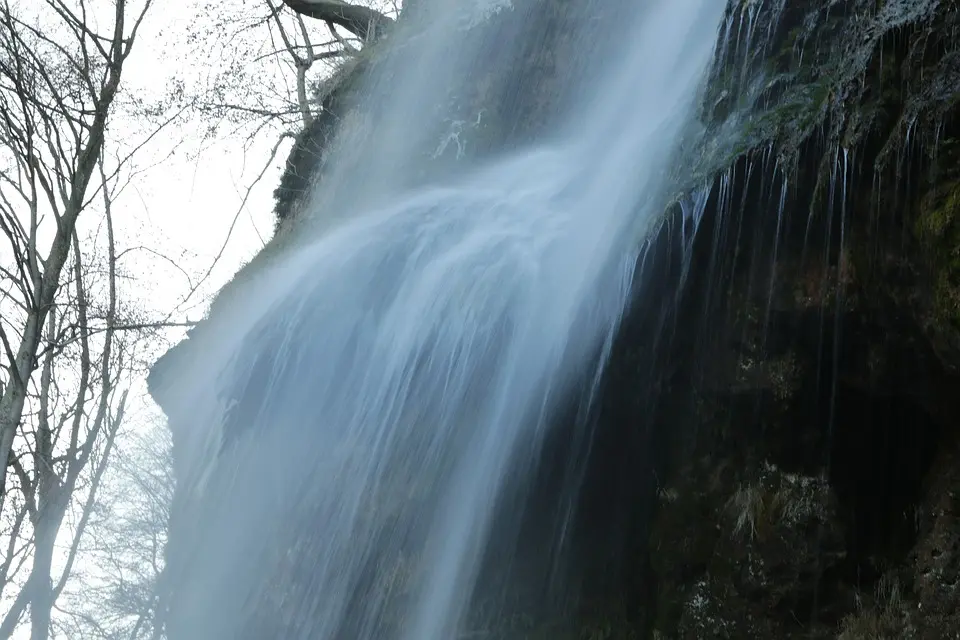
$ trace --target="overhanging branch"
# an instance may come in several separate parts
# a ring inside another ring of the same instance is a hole
[[[286,6],[297,13],[314,19],[327,21],[342,27],[367,42],[377,39],[394,22],[391,18],[369,7],[345,2],[341,0],[282,0]]]

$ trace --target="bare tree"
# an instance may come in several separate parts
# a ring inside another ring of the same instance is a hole
[[[340,0],[283,0],[284,4],[297,13],[311,18],[338,25],[367,42],[371,41],[381,36],[393,21],[385,14],[369,6],[344,2]]]
[[[135,344],[121,331],[127,314],[118,292],[119,269],[114,226],[114,198],[124,185],[120,174],[129,156],[115,157],[106,149],[110,117],[120,91],[122,72],[153,0],[116,0],[110,4],[86,0],[39,0],[29,3],[0,0],[0,231],[5,242],[0,248],[0,455],[0,515],[5,553],[0,564],[0,601],[10,604],[0,623],[0,637],[9,637],[28,612],[32,639],[48,639],[55,606],[68,581],[123,419]]]
[[[206,18],[197,21],[193,32],[187,36],[190,60],[204,59],[211,61],[210,73],[203,74],[184,93],[208,123],[208,135],[240,135],[244,137],[293,133],[309,124],[320,105],[316,95],[326,80],[338,67],[360,55],[365,46],[388,31],[398,8],[381,0],[350,4],[334,0],[259,0],[224,13],[220,0],[199,0],[198,14]]]
[[[60,607],[65,625],[69,621],[75,631],[66,637],[80,636],[100,639],[155,640],[163,637],[164,610],[167,599],[164,554],[169,515],[175,483],[173,474],[170,435],[164,422],[157,420],[122,439],[101,490],[87,535],[79,551],[95,569],[79,577],[66,590]]]
[[[38,366],[45,324],[57,328],[56,318],[51,316],[71,249],[76,240],[77,219],[90,202],[89,188],[102,153],[108,116],[119,87],[123,65],[131,51],[137,30],[151,1],[147,0],[130,26],[126,0],[117,0],[112,32],[105,36],[90,30],[83,1],[79,3],[80,14],[64,0],[43,0],[75,41],[67,44],[23,18],[9,0],[4,0],[0,10],[0,99],[2,103],[0,139],[8,152],[2,175],[0,226],[13,254],[14,271],[3,272],[9,281],[3,299],[21,310],[19,327],[6,323],[0,329],[0,338],[7,360],[4,367],[8,379],[0,402],[0,460],[7,459],[22,419],[30,379]],[[46,252],[42,247],[42,222],[53,216],[53,237]],[[6,472],[11,463],[0,470],[0,488],[5,486]]]
[[[310,124],[317,115],[331,76],[360,58],[368,44],[388,33],[400,8],[395,0],[368,0],[351,4],[335,0],[258,0],[224,12],[221,0],[198,0],[197,13],[204,18],[196,21],[193,32],[187,35],[188,46],[184,54],[191,60],[211,60],[209,73],[200,74],[184,91],[184,97],[206,125],[205,134],[212,137],[238,136],[251,146],[262,136],[270,140],[288,139]]]

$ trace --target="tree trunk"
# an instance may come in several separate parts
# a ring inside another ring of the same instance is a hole
[[[319,20],[330,22],[346,29],[364,41],[371,41],[377,39],[394,22],[391,18],[367,6],[352,4],[338,0],[283,0],[284,4],[297,13]]]
[[[39,330],[41,318],[36,310],[32,309],[25,325],[23,335],[15,362],[11,363],[11,378],[0,396],[0,460],[7,461],[22,417],[26,395],[26,382],[32,374],[35,367],[34,362],[39,343]],[[2,513],[6,492],[6,472],[9,464],[0,464],[0,513]]]
[[[35,526],[35,537],[34,560],[29,580],[31,632],[31,640],[49,640],[52,614],[52,610],[56,599],[52,581],[52,560],[58,532],[65,514],[61,498],[57,497],[42,510]]]

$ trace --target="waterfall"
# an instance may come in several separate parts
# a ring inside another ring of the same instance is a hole
[[[578,83],[580,96],[544,142],[519,149],[436,182],[408,180],[436,113],[424,108],[445,96],[446,83],[481,64],[492,37],[465,42],[457,24],[482,32],[484,16],[508,3],[435,1],[424,6],[431,28],[409,36],[402,54],[367,89],[390,104],[391,120],[344,145],[341,161],[314,194],[299,239],[249,278],[196,334],[192,357],[178,367],[164,407],[179,431],[177,447],[178,497],[170,532],[169,579],[174,586],[167,632],[173,640],[257,638],[445,640],[461,636],[490,536],[501,524],[494,516],[498,506],[520,494],[558,408],[600,370],[628,297],[637,253],[662,210],[670,161],[692,113],[726,3],[715,0],[654,0],[614,3],[624,36]],[[335,207],[337,219],[313,225]]]

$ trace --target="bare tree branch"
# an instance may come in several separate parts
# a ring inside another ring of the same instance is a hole
[[[38,24],[23,17],[24,4],[0,0],[0,199],[0,237],[13,252],[4,250],[0,276],[0,376],[0,461],[0,520],[6,553],[0,566],[0,588],[13,587],[19,590],[3,594],[11,606],[0,623],[0,637],[10,637],[28,616],[31,640],[47,640],[57,624],[51,617],[77,564],[77,558],[125,412],[128,391],[119,387],[123,376],[129,376],[128,342],[117,338],[119,321],[118,261],[113,222],[114,195],[123,187],[127,164],[181,109],[139,143],[129,142],[125,154],[106,152],[108,125],[120,88],[123,69],[152,0],[113,0],[106,15],[88,16],[87,0],[41,0],[32,6],[44,17]],[[96,237],[85,247],[78,220],[90,218],[92,208],[103,212],[106,235],[105,266]],[[65,567],[53,578],[58,541],[68,543]],[[107,23],[108,32],[97,33],[95,25]],[[22,566],[26,577],[16,575]]]
[[[393,25],[393,20],[380,12],[363,5],[347,3],[340,0],[283,0],[284,4],[296,13],[318,20],[331,22],[347,30],[356,35],[365,42],[370,42],[382,36],[389,27]]]

